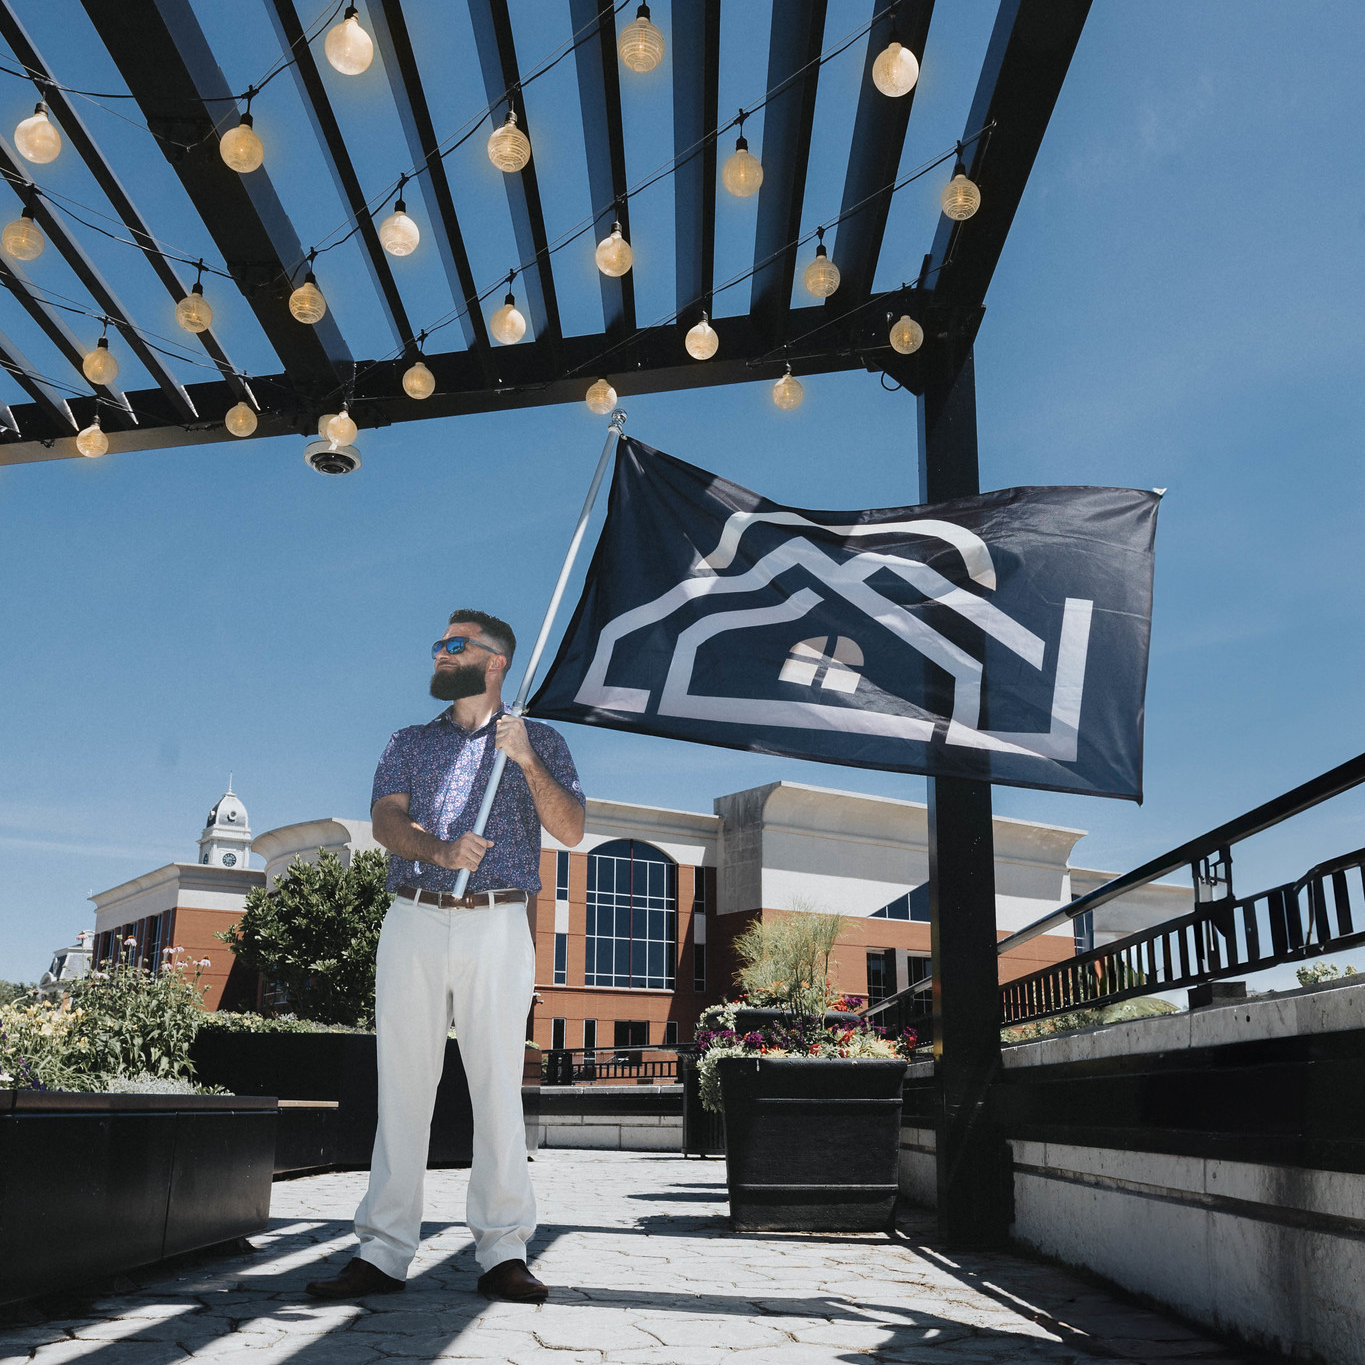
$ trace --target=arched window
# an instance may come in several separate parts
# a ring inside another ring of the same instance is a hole
[[[659,849],[638,840],[617,840],[600,846],[588,854],[586,912],[586,957],[585,986],[673,989],[675,980],[676,934],[676,863]]]

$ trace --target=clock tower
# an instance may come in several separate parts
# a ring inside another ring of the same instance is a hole
[[[228,790],[210,811],[205,828],[199,840],[200,864],[244,870],[248,869],[251,838],[246,809],[233,791],[230,777]]]

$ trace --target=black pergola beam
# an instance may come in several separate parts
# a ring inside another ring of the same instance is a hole
[[[439,145],[400,0],[383,0],[369,9],[369,17],[413,164],[422,168],[416,178],[423,193],[453,300],[464,309],[459,319],[466,346],[477,355],[485,380],[491,384],[494,374],[487,327]]]
[[[31,404],[7,409],[9,431],[20,440],[28,440],[24,433],[32,426],[46,425],[64,435],[73,435],[78,428],[66,398],[54,387],[39,375],[33,365],[5,333],[0,332],[0,364],[35,401]],[[4,462],[4,452],[0,447],[0,462]],[[30,421],[35,417],[45,421]]]
[[[329,98],[293,0],[272,0],[270,14],[284,51],[293,55],[293,76],[338,192],[357,222],[365,260],[375,288],[380,297],[396,345],[405,346],[412,340],[414,333],[389,262]]]
[[[188,0],[152,0],[135,6],[111,5],[105,0],[82,0],[85,10],[219,250],[223,262],[242,291],[296,391],[320,401],[346,381],[351,359],[331,309],[315,326],[298,323],[286,308],[294,274],[301,278],[306,253],[264,167],[243,176],[224,165],[218,150],[218,130],[236,126],[240,113]]]
[[[66,323],[62,316],[38,297],[21,265],[0,253],[0,281],[72,366],[79,377],[78,384],[87,385],[82,368],[86,348]],[[136,426],[137,419],[128,400],[119,387],[91,385],[97,395],[106,399],[110,410],[117,414],[116,425]]]
[[[98,147],[78,111],[60,87],[7,0],[0,0],[0,33],[33,80],[65,134],[173,300],[178,303],[189,291],[170,260],[158,250],[149,228]],[[239,397],[254,402],[254,395],[238,373],[210,328],[196,335],[205,351]]]
[[[892,199],[891,188],[897,177],[916,90],[894,99],[881,93],[872,82],[872,66],[894,34],[922,62],[933,10],[933,0],[903,0],[895,10],[889,10],[884,0],[873,0],[874,21],[869,36],[840,211],[840,219],[830,254],[841,274],[840,287],[826,302],[825,309],[840,315],[870,298]]]
[[[674,95],[675,215],[676,307],[690,325],[696,322],[700,311],[711,311],[714,274],[720,21],[720,0],[673,0],[671,42]]]
[[[596,218],[595,243],[611,230],[613,221],[619,219],[626,240],[630,241],[630,231],[614,0],[571,0],[570,11],[575,34],[582,36],[575,53],[591,200]],[[636,328],[636,317],[632,270],[618,279],[599,273],[606,334],[620,338]],[[584,32],[594,24],[598,25],[595,40]]]
[[[522,171],[503,175],[520,263],[529,266],[519,277],[536,340],[545,342],[552,352],[561,342],[562,330],[536,171],[535,141],[519,91],[512,93],[521,80],[506,0],[469,0],[469,10],[487,97],[495,122],[501,122],[509,105],[516,110],[520,127],[532,143],[531,160]]]
[[[497,348],[492,355],[499,369],[492,384],[486,383],[476,354],[465,350],[426,356],[437,383],[435,395],[417,404],[400,389],[404,358],[359,366],[352,412],[362,429],[357,442],[363,447],[367,429],[403,422],[560,404],[580,404],[588,377],[606,367],[621,397],[775,379],[781,375],[786,361],[769,345],[765,330],[750,316],[723,319],[725,343],[715,359],[700,363],[687,356],[682,339],[690,323],[685,320],[639,331],[630,350],[639,367],[616,371],[611,357],[598,359],[613,342],[603,334],[565,338],[557,354],[537,342]],[[793,331],[822,335],[802,357],[802,375],[883,368],[876,336],[829,333],[823,308],[814,306],[792,312]],[[231,439],[219,422],[188,432],[169,422],[161,394],[153,390],[128,395],[140,411],[147,407],[140,431],[110,435],[113,450],[138,450]],[[74,447],[49,451],[41,443],[70,433],[56,429],[30,404],[15,408],[26,435],[22,442],[0,436],[0,465],[74,455]],[[286,402],[280,411],[264,411],[253,438],[310,434]],[[223,412],[227,390],[219,380],[191,386],[191,395],[204,412]],[[257,376],[257,386],[266,397],[288,387],[288,376]],[[152,418],[155,402],[160,404],[164,424],[159,430]]]
[[[799,234],[816,100],[827,0],[784,0],[773,7],[766,89],[773,92],[765,108],[762,148],[763,180],[759,193],[750,311],[764,324],[773,345],[785,340],[798,250],[793,243]]]
[[[198,416],[186,392],[164,363],[160,355],[147,344],[101,273],[67,229],[64,222],[54,214],[25,172],[19,157],[6,138],[0,135],[0,170],[24,200],[47,237],[67,262],[98,308],[121,335],[183,420],[196,420]]]
[[[1092,0],[1002,0],[967,121],[964,139],[993,124],[990,134],[974,143],[968,154],[967,173],[982,192],[978,213],[961,223],[941,216],[928,261],[934,308],[947,315],[981,308],[1084,26]]]

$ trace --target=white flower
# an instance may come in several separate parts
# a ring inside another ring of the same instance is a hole
[[[135,947],[137,942],[136,938],[130,935],[123,940],[124,946]]]
[[[211,966],[211,960],[205,956],[199,960],[197,964],[202,970]]]

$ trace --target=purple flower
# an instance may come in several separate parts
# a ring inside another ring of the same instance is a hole
[[[752,1031],[744,1035],[742,1040],[745,1046],[753,1048],[758,1048],[763,1046],[765,1040],[762,1034],[757,1031]]]

